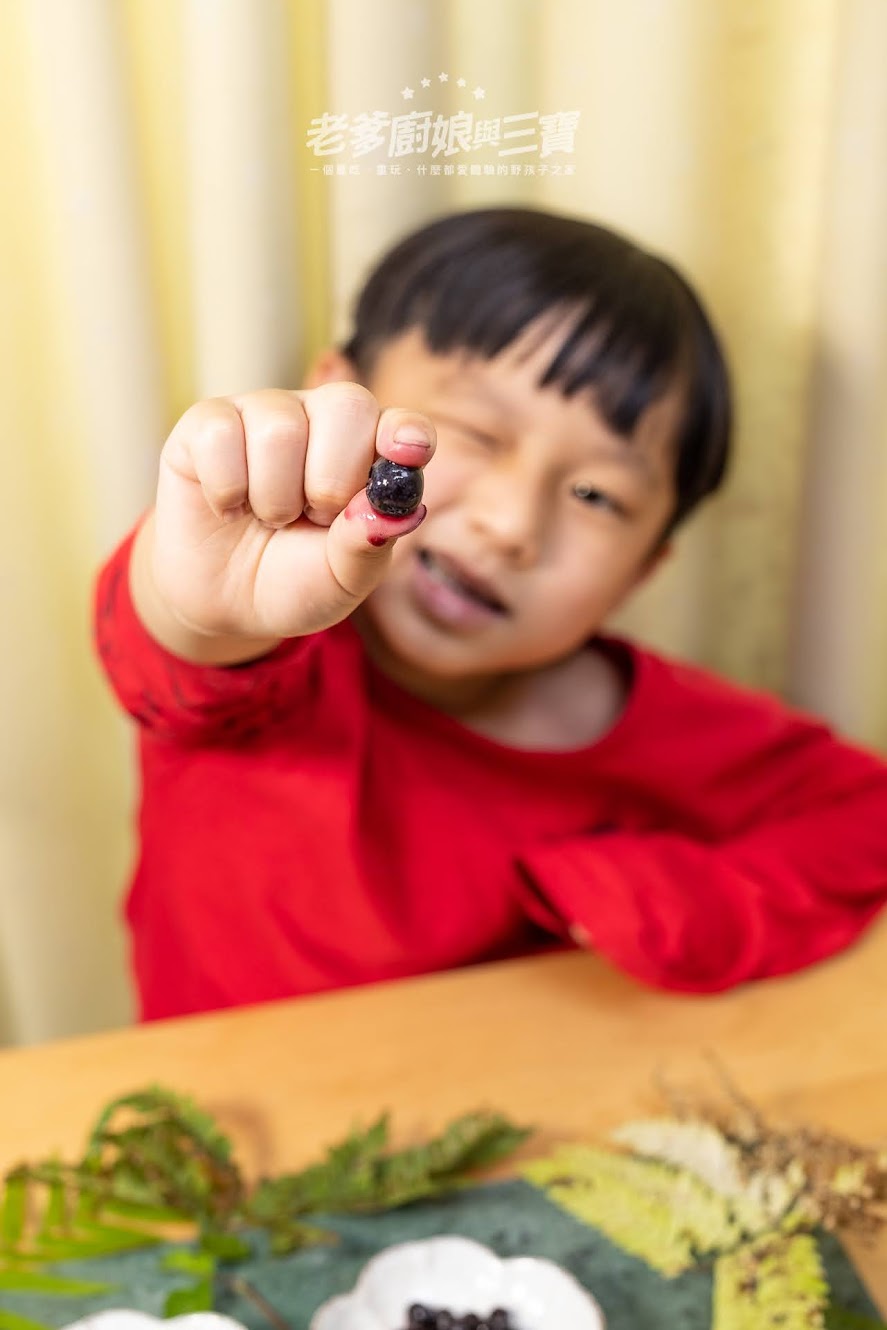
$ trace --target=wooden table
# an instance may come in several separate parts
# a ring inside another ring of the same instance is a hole
[[[851,953],[798,976],[707,999],[653,993],[630,982],[594,956],[572,953],[486,966],[440,976],[132,1029],[0,1054],[0,1173],[16,1161],[56,1150],[74,1156],[100,1106],[115,1094],[156,1081],[193,1094],[222,1120],[251,1169],[274,1170],[301,1165],[352,1126],[391,1106],[399,1139],[432,1129],[469,1107],[490,1105],[542,1128],[529,1154],[560,1135],[594,1137],[627,1118],[662,1110],[654,1080],[659,1071],[678,1087],[712,1093],[716,1084],[703,1050],[714,1049],[740,1087],[772,1116],[796,1123],[807,1121],[871,1142],[887,1141],[887,927],[885,920]],[[880,1304],[887,1311],[887,1238],[875,1250],[853,1247],[854,1258]]]

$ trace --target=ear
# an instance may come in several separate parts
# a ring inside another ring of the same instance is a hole
[[[361,382],[356,366],[345,354],[335,347],[328,347],[319,353],[310,364],[304,376],[303,388],[310,389],[318,387],[326,383],[346,381],[351,382]]]

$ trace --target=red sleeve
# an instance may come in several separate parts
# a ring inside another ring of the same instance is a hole
[[[135,530],[128,535],[100,571],[94,596],[94,631],[96,650],[112,687],[124,709],[155,737],[180,743],[210,743],[221,740],[230,741],[252,736],[285,714],[289,714],[307,697],[313,654],[308,647],[314,638],[288,639],[261,659],[236,666],[200,666],[170,653],[152,638],[137,616],[129,593],[129,564]]]
[[[597,949],[630,974],[651,985],[693,992],[718,991],[749,980],[794,971],[850,945],[887,901],[887,767],[875,757],[835,738],[826,728],[783,708],[781,726],[774,726],[775,703],[760,726],[770,734],[752,755],[746,738],[741,762],[731,752],[725,712],[726,751],[720,772],[710,763],[703,784],[688,798],[714,806],[729,797],[741,811],[742,826],[723,834],[618,829],[571,836],[527,848],[520,857],[527,912],[544,927]],[[680,755],[661,781],[680,791]],[[738,708],[740,727],[747,735],[747,709]],[[715,726],[708,750],[717,750],[720,731]],[[694,779],[691,739],[687,781]]]

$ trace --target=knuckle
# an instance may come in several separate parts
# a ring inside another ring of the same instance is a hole
[[[360,418],[376,417],[379,412],[378,404],[372,393],[362,385],[350,382],[325,385],[325,392],[335,405],[337,412]]]
[[[306,500],[312,509],[319,512],[338,512],[346,507],[352,496],[350,489],[340,481],[332,478],[323,478],[318,482],[312,483],[309,491],[306,495]]]
[[[208,431],[214,432],[231,424],[229,412],[218,402],[209,399],[192,403],[179,417],[167,440],[167,445],[176,446],[183,442],[192,448],[201,444]]]
[[[246,489],[244,485],[227,484],[214,486],[203,485],[204,492],[218,510],[222,512],[239,507],[243,504],[246,498]]]
[[[258,519],[271,525],[285,525],[296,520],[303,510],[302,495],[290,486],[264,483],[260,485],[250,484],[249,503],[253,512]]]
[[[247,427],[247,442],[250,447],[260,449],[265,452],[285,452],[299,446],[305,434],[304,422],[300,419],[278,411],[265,412],[260,418],[251,420]]]
[[[194,443],[206,457],[211,458],[241,445],[242,436],[237,418],[221,412],[203,413],[195,419]]]

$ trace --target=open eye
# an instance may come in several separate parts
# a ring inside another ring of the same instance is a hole
[[[625,511],[624,507],[616,500],[602,490],[594,486],[580,483],[573,487],[573,494],[589,506],[601,507],[612,511],[618,515],[624,515]]]

